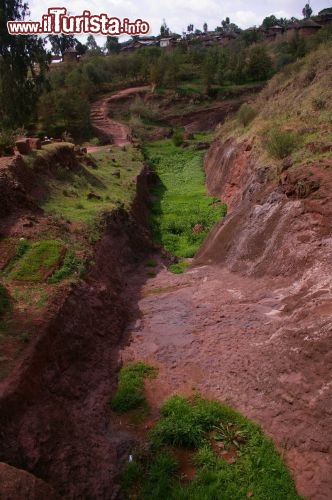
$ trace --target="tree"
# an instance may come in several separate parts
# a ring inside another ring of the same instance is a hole
[[[310,18],[312,14],[313,11],[312,10],[309,3],[307,3],[304,7],[302,11],[302,13],[304,18]]]
[[[221,23],[222,26],[221,31],[224,32],[235,32],[240,31],[239,27],[234,23],[231,23],[229,17],[226,17]]]
[[[205,34],[208,32],[208,26],[206,22],[203,24],[203,30]]]
[[[93,35],[91,34],[90,34],[87,39],[86,45],[88,50],[86,51],[91,55],[98,55],[102,53],[101,49],[98,45]]]
[[[66,50],[70,48],[75,48],[77,43],[77,41],[74,36],[75,35],[69,35],[61,34],[59,35],[48,35],[47,39],[48,38],[51,44],[52,50],[52,52],[56,55],[61,55],[63,56]]]
[[[45,49],[45,41],[35,35],[9,35],[7,28],[7,21],[22,20],[29,14],[28,5],[23,3],[19,0],[2,0],[0,4],[0,126],[5,127],[21,126],[28,123],[33,117],[36,107],[37,100],[49,62],[49,57]]]
[[[163,37],[168,37],[170,33],[170,30],[166,23],[165,19],[163,19],[163,22],[160,28],[160,35],[163,39]]]
[[[271,58],[268,53],[266,47],[263,45],[258,45],[251,48],[249,56],[248,69],[248,74],[250,79],[254,81],[261,81],[265,80],[271,76],[273,66]]]
[[[120,50],[120,46],[118,37],[112,36],[107,36],[107,39],[105,44],[105,48],[108,54],[115,54],[119,52]]]

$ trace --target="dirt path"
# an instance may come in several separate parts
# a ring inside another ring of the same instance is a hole
[[[299,492],[308,499],[331,499],[331,457],[328,453],[331,445],[331,410],[328,406],[328,393],[331,389],[331,383],[323,384],[322,380],[329,379],[328,366],[323,358],[329,331],[328,313],[332,313],[330,304],[322,298],[319,309],[310,301],[306,313],[291,305],[296,299],[296,283],[291,285],[284,280],[246,278],[223,269],[207,266],[195,268],[183,275],[172,275],[161,265],[157,276],[148,280],[142,290],[142,295],[138,304],[140,315],[128,330],[129,344],[121,353],[123,362],[145,360],[159,367],[160,373],[156,381],[149,382],[148,395],[154,413],[162,401],[174,392],[189,394],[196,388],[203,394],[228,403],[262,424],[266,433],[272,437],[285,457],[296,481]]]
[[[110,96],[108,95],[93,103],[91,107],[91,123],[93,127],[99,135],[106,139],[111,139],[113,143],[118,146],[122,146],[130,143],[130,135],[131,133],[129,127],[121,123],[114,120],[109,117],[109,108],[111,102],[127,96],[131,94],[135,94],[147,91],[151,87],[147,86],[143,86],[141,87],[135,87],[126,89],[115,93]],[[94,148],[89,148],[89,152],[93,152]]]

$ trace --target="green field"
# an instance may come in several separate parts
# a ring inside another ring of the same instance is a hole
[[[149,143],[146,147],[146,153],[152,167],[161,181],[154,186],[151,193],[153,198],[152,203],[150,222],[154,238],[169,251],[179,257],[193,257],[204,239],[214,225],[226,212],[226,206],[207,194],[205,186],[205,179],[203,169],[203,160],[204,152],[195,150],[191,146],[185,149],[175,146],[171,140]],[[198,139],[203,139],[204,134],[200,134]]]

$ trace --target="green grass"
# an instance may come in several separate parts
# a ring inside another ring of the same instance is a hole
[[[63,247],[62,241],[54,240],[42,240],[32,244],[20,259],[10,274],[10,277],[15,280],[22,281],[40,281],[57,265],[60,260]]]
[[[190,399],[179,396],[173,396],[162,406],[160,419],[151,433],[149,445],[144,453],[138,454],[124,472],[122,478],[122,485],[129,498],[134,493],[136,498],[143,500],[153,500],[157,498],[166,498],[170,500],[241,500],[250,495],[259,500],[295,500],[301,499],[296,492],[294,484],[282,459],[275,449],[271,440],[265,437],[260,427],[228,407],[217,402],[206,400],[197,395]],[[193,449],[193,462],[197,472],[193,480],[185,482],[181,481],[180,467],[172,450],[179,447]],[[234,459],[232,464],[222,458],[221,454],[216,452],[216,443],[225,440],[225,449],[229,440],[233,441],[234,435],[238,440],[237,446],[233,451]]]
[[[3,271],[2,275],[6,276],[10,275],[9,274],[12,270],[15,265],[15,264],[26,252],[29,248],[29,243],[27,239],[25,238],[21,238],[16,248],[15,254],[14,256]]]
[[[189,262],[183,261],[181,261],[170,265],[168,269],[173,273],[176,274],[180,274],[184,273],[187,269],[189,265]]]
[[[157,369],[141,362],[138,363],[130,364],[124,367],[120,370],[117,390],[111,400],[111,406],[114,411],[119,413],[123,413],[146,405],[146,402],[144,394],[144,379],[147,377],[156,377]]]
[[[83,274],[85,269],[83,261],[75,255],[77,254],[71,250],[67,250],[62,266],[53,273],[48,279],[48,283],[52,284],[57,283],[63,279],[64,279],[75,273],[79,276]]]
[[[203,159],[204,152],[194,150],[190,148],[184,149],[175,146],[170,140],[152,142],[146,146],[146,153],[152,166],[158,175],[160,182],[151,191],[153,198],[150,221],[154,239],[163,245],[167,250],[180,257],[193,257],[202,242],[213,226],[226,213],[226,205],[213,205],[213,198],[207,195],[204,184]],[[195,233],[194,227],[199,224],[203,227],[202,231]]]
[[[135,195],[135,180],[142,168],[142,158],[139,152],[128,146],[124,152],[121,148],[113,148],[111,152],[103,150],[92,153],[97,162],[97,169],[83,167],[80,172],[73,173],[62,178],[54,178],[49,181],[50,195],[45,201],[42,208],[48,213],[54,215],[60,215],[74,222],[84,222],[92,225],[100,213],[114,209],[121,203],[127,208]],[[101,199],[88,199],[89,192],[97,195]],[[116,171],[120,171],[120,177],[113,175]]]

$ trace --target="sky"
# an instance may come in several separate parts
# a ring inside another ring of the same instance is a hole
[[[266,0],[262,2],[251,2],[240,0],[72,0],[68,3],[60,0],[53,1],[35,0],[28,0],[31,14],[30,19],[39,22],[50,7],[67,7],[70,15],[80,15],[85,10],[89,10],[93,16],[105,13],[110,17],[127,18],[132,22],[139,18],[149,23],[151,35],[158,35],[164,18],[172,32],[181,33],[186,30],[187,24],[193,24],[195,29],[203,29],[203,23],[207,22],[209,30],[214,30],[226,17],[243,29],[253,26],[259,26],[265,17],[273,14],[277,17],[293,17],[302,18],[302,9],[308,0]],[[311,0],[310,4],[314,14],[327,7],[332,7],[332,0]],[[101,46],[106,37],[96,36],[97,41]],[[124,41],[127,37],[121,36],[119,41]],[[86,37],[80,37],[81,41],[85,41]]]

